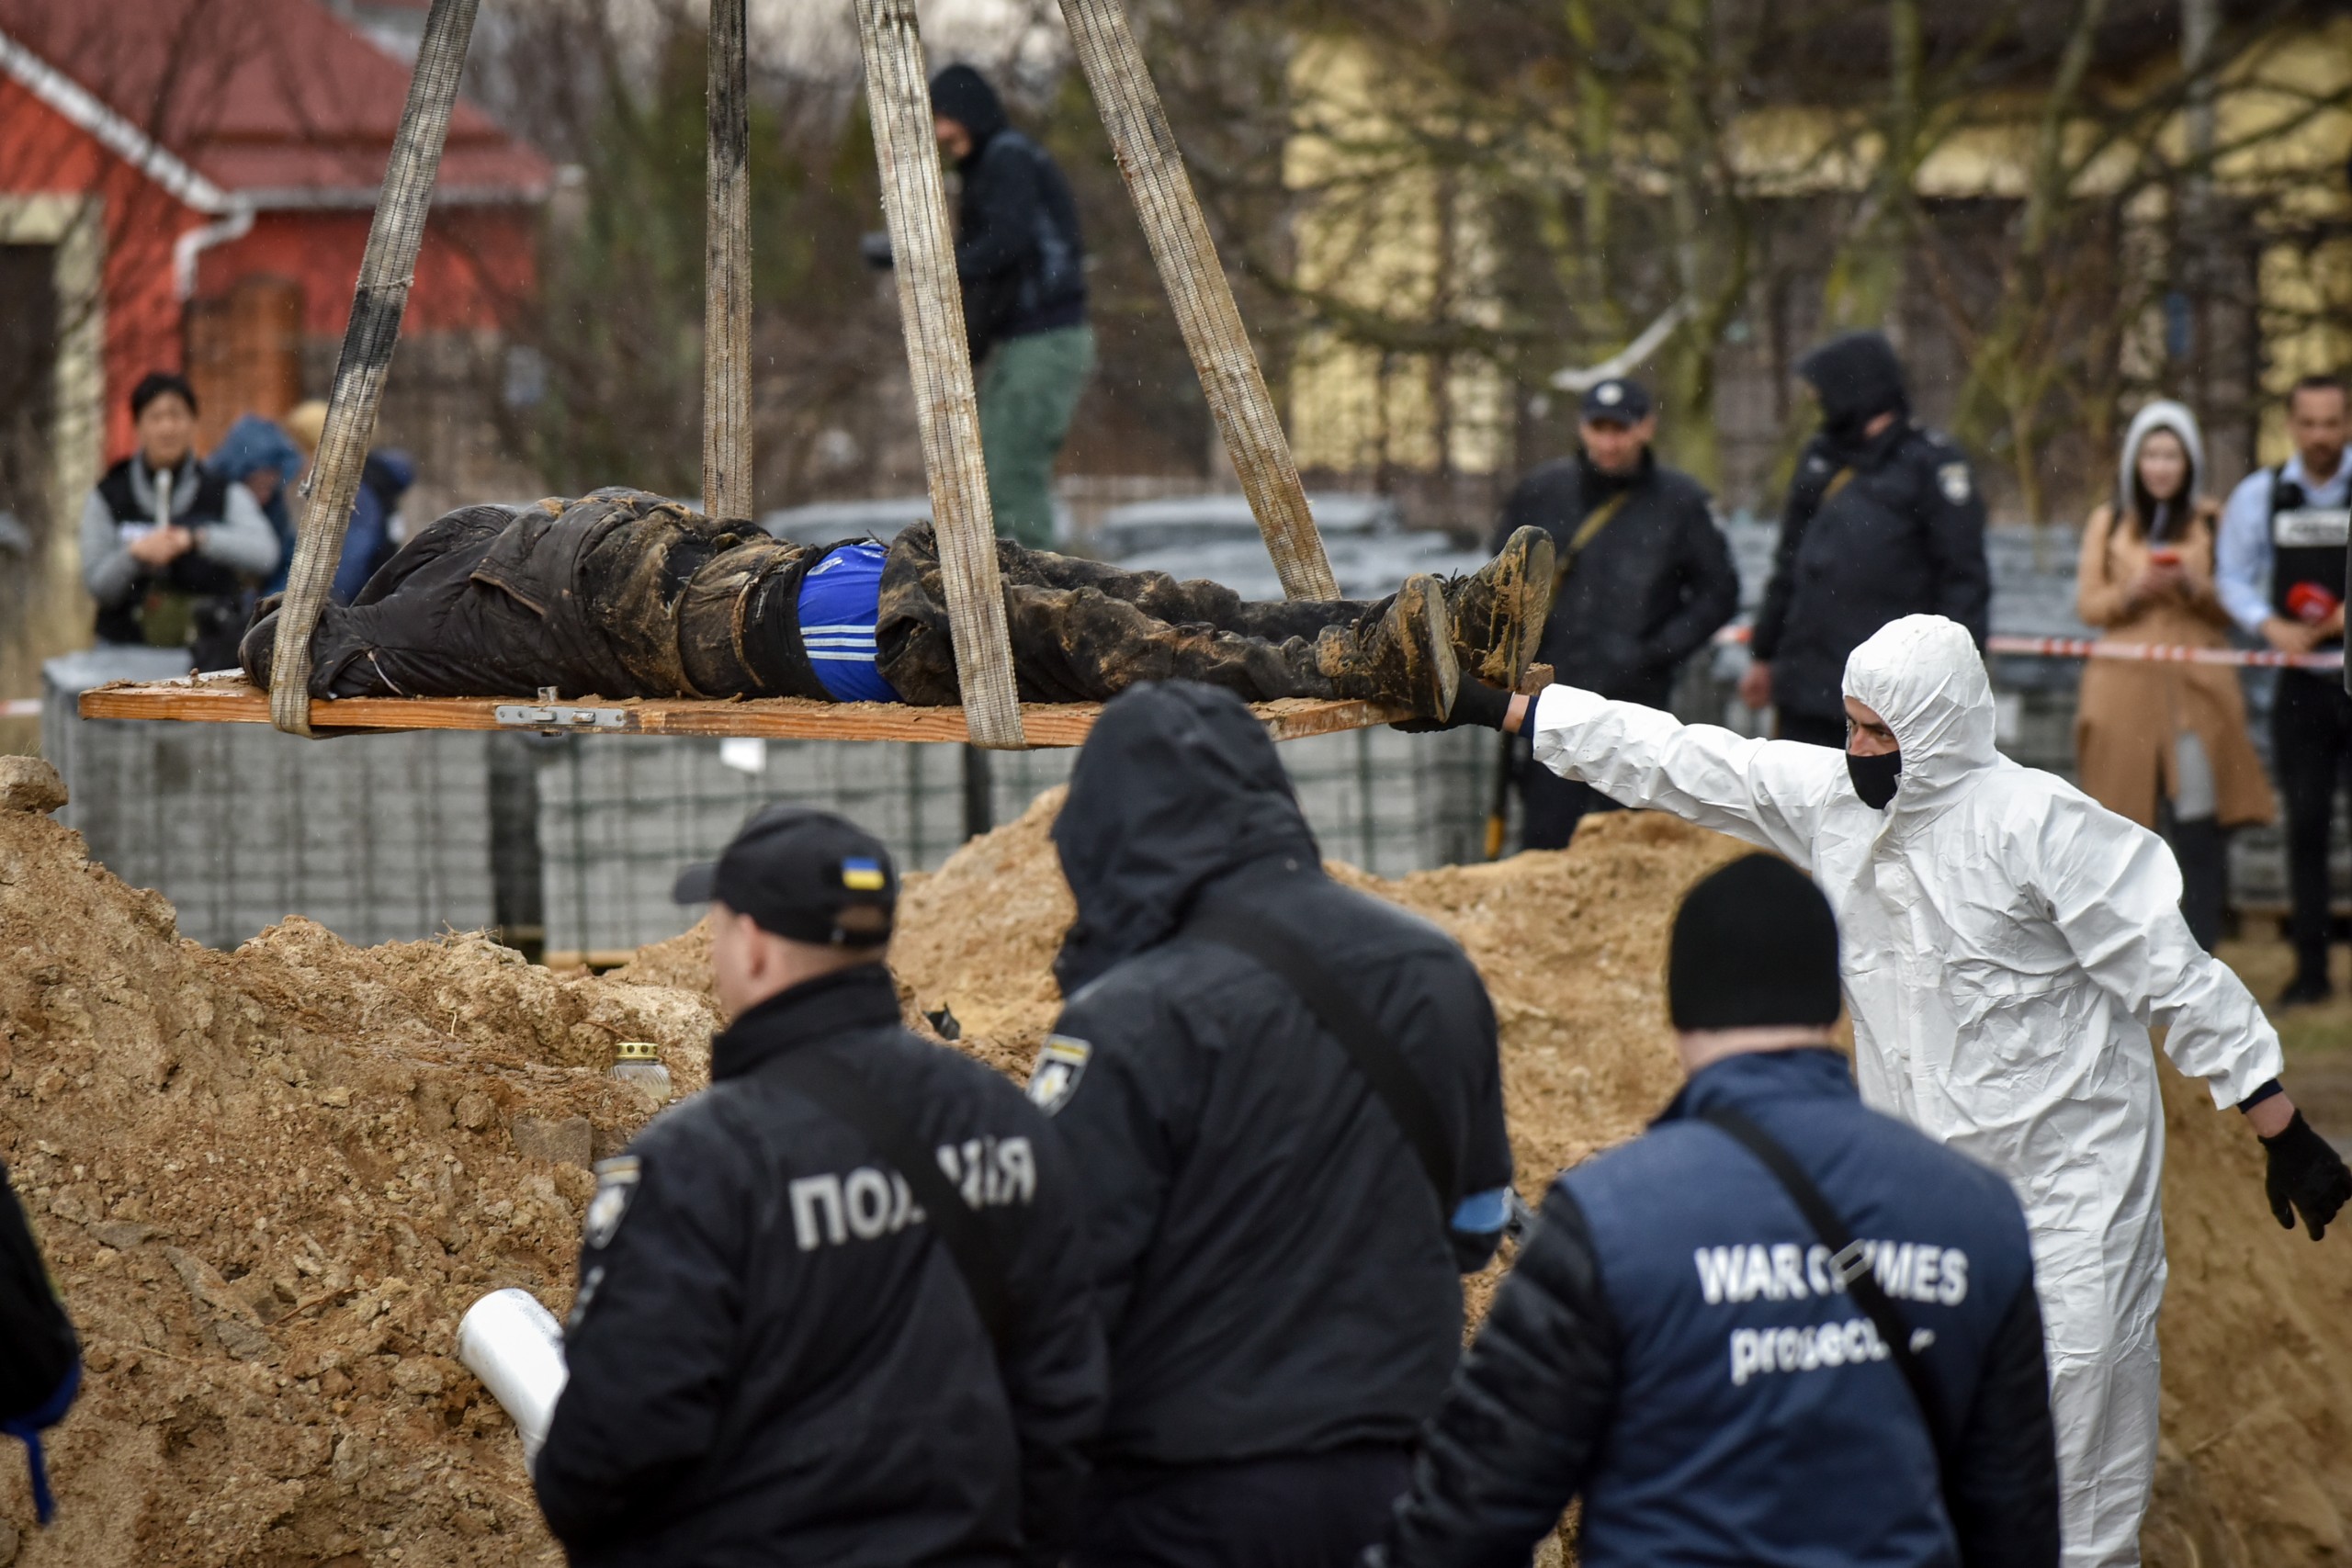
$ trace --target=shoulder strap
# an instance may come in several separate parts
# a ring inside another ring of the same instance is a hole
[[[1555,576],[1555,588],[1566,581],[1581,554],[1598,535],[1627,503],[1632,494],[1630,486],[1615,494],[1589,513],[1560,555]]]
[[[861,1134],[904,1178],[934,1234],[945,1247],[963,1279],[991,1343],[1003,1351],[1012,1319],[1003,1263],[989,1238],[978,1213],[941,1168],[934,1149],[859,1075],[815,1050],[804,1048],[786,1055],[775,1068],[789,1083]]]
[[[1217,903],[1194,922],[1188,932],[1228,948],[1275,974],[1290,986],[1325,1031],[1337,1040],[1356,1069],[1385,1106],[1416,1154],[1440,1202],[1441,1218],[1450,1221],[1459,1199],[1453,1156],[1437,1109],[1421,1079],[1375,1018],[1328,968],[1306,943],[1258,912],[1228,899]]]
[[[1945,1462],[1946,1430],[1940,1393],[1911,1346],[1911,1329],[1875,1278],[1865,1252],[1826,1199],[1786,1148],[1739,1111],[1720,1105],[1701,1113],[1701,1118],[1737,1141],[1771,1173],[1831,1253],[1829,1268],[1875,1326],[1922,1414],[1941,1470]]]

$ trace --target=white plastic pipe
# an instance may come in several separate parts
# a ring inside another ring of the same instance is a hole
[[[483,1382],[514,1423],[523,1442],[526,1470],[535,1466],[537,1455],[548,1434],[553,1410],[569,1377],[559,1321],[528,1292],[510,1287],[491,1292],[477,1301],[465,1314],[458,1329],[459,1360]]]

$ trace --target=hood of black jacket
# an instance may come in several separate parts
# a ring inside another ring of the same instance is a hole
[[[1890,342],[1881,332],[1865,330],[1838,334],[1811,350],[1798,362],[1797,374],[1815,390],[1823,410],[1823,430],[1843,444],[1859,445],[1863,426],[1882,413],[1907,414],[1908,405],[1901,365]]]
[[[1009,124],[1001,96],[981,73],[967,64],[948,65],[932,80],[931,94],[934,115],[955,120],[964,127],[971,138],[972,150],[962,162],[967,164],[979,155],[990,139]]]
[[[1158,682],[1132,687],[1107,705],[1082,750],[1052,834],[1078,912],[1055,966],[1065,997],[1120,962],[1162,941],[1178,928],[1203,886],[1245,865],[1283,856],[1317,865],[1320,855],[1270,737],[1246,705],[1230,693],[1193,682]]]

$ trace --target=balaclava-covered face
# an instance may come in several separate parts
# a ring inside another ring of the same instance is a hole
[[[1972,775],[1996,761],[1994,705],[1987,673],[1967,629],[1940,615],[1909,615],[1888,624],[1856,649],[1848,660],[1842,691],[1876,712],[1894,732],[1899,744],[1899,786],[1893,804],[1895,811],[1911,812],[1946,802]]]
[[[1873,330],[1841,333],[1810,350],[1800,361],[1796,372],[1814,389],[1822,409],[1824,432],[1834,441],[1849,447],[1861,445],[1868,423],[1883,413],[1905,414],[1909,409],[1901,367],[1891,344],[1883,334]]]

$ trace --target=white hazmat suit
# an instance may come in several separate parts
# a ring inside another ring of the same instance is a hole
[[[1782,853],[1814,876],[1837,910],[1862,1098],[2007,1175],[2029,1215],[2051,1367],[2062,1491],[2064,1562],[2072,1568],[2135,1564],[2158,1440],[2157,1314],[2166,1274],[2159,1201],[2164,1125],[2149,1026],[2166,1027],[2165,1053],[2229,1108],[2282,1071],[2278,1036],[2242,982],[2198,947],[2178,910],[2181,877],[2164,842],[2056,777],[1998,755],[1989,680],[1967,631],[1943,617],[1913,615],[1887,625],[1849,656],[1843,690],[1881,715],[1900,744],[1899,791],[1884,812],[1858,798],[1840,750],[1681,724],[1667,714],[1559,685],[1544,692],[1526,721],[1536,760],[1629,806],[1657,808]]]

